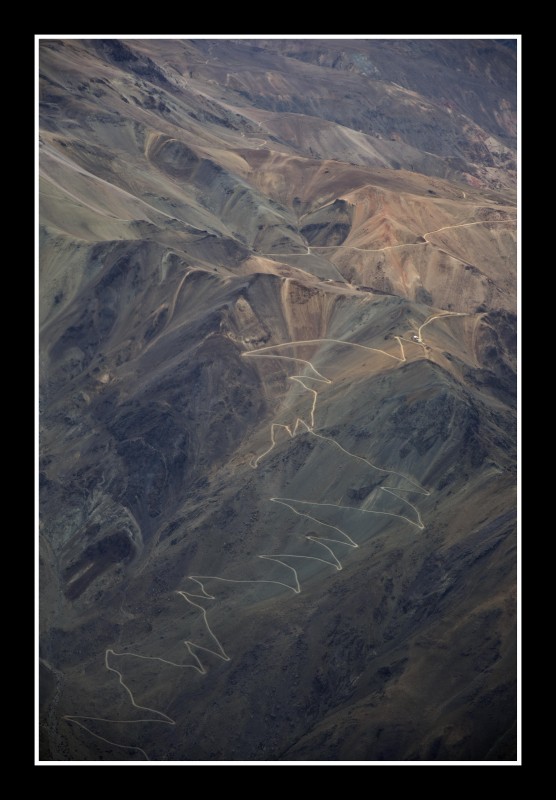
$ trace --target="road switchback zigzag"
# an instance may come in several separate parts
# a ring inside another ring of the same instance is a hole
[[[332,380],[323,375],[309,360],[268,352],[301,345],[332,344],[356,348],[381,354],[400,363],[407,361],[403,342],[426,347],[421,331],[434,320],[448,316],[465,316],[455,312],[441,312],[427,318],[419,327],[413,341],[395,335],[400,348],[399,356],[381,349],[342,340],[324,338],[286,342],[242,353],[243,357],[275,359],[300,363],[312,371],[313,375],[293,375],[288,378],[313,395],[307,420],[298,416],[294,424],[270,423],[270,447],[251,461],[253,469],[276,447],[275,431],[281,427],[292,439],[301,432],[331,445],[349,457],[365,464],[371,469],[400,478],[410,484],[410,488],[383,486],[378,488],[400,500],[412,510],[414,518],[400,514],[333,503],[326,503],[288,497],[270,497],[269,501],[286,507],[293,513],[327,529],[327,536],[318,536],[314,532],[303,537],[325,549],[332,560],[292,553],[258,554],[259,559],[276,562],[293,574],[293,584],[281,581],[262,579],[235,579],[218,576],[189,575],[186,579],[193,582],[201,593],[182,590],[176,591],[188,604],[199,611],[206,630],[214,646],[208,647],[187,639],[184,643],[194,664],[182,664],[156,656],[148,656],[132,652],[117,653],[112,648],[106,649],[104,662],[107,670],[116,674],[133,707],[150,713],[153,717],[134,719],[115,719],[77,715],[65,715],[63,719],[82,728],[96,738],[114,747],[140,753],[147,760],[151,760],[143,748],[114,741],[100,735],[84,724],[85,721],[130,725],[152,723],[175,725],[176,721],[160,710],[138,704],[122,673],[109,663],[109,657],[120,658],[126,657],[162,663],[178,669],[191,669],[202,677],[208,672],[201,658],[204,652],[226,662],[231,660],[209,623],[206,609],[197,600],[216,600],[215,596],[207,592],[204,582],[211,581],[233,584],[266,584],[280,586],[298,595],[302,589],[298,571],[284,559],[312,560],[332,567],[338,571],[342,570],[342,563],[330,545],[343,545],[353,550],[360,547],[347,532],[335,525],[317,518],[313,509],[329,508],[358,513],[396,517],[423,531],[425,526],[418,508],[403,496],[404,492],[427,496],[431,493],[413,478],[398,471],[378,466],[365,457],[350,452],[334,439],[315,430],[315,418],[318,396],[317,389],[307,386],[307,382],[330,385]],[[308,507],[312,513],[299,510],[296,506]]]

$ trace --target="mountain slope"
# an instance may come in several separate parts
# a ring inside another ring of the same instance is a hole
[[[450,41],[42,40],[40,50],[40,590],[41,759],[48,760],[395,760],[512,760],[516,754],[515,516],[516,329],[515,54],[501,42]]]

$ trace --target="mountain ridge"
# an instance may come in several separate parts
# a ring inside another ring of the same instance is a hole
[[[40,758],[47,761],[502,761],[516,759],[516,327],[515,54],[500,41],[160,40],[41,40],[40,45],[40,530]]]

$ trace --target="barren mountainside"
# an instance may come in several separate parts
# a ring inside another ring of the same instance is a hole
[[[39,47],[40,335],[40,533],[40,759],[47,761],[509,761],[516,758],[516,52],[497,40],[42,40]]]

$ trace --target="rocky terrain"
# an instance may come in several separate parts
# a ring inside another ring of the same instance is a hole
[[[42,40],[40,44],[40,352],[39,574],[40,586],[40,758],[45,761],[513,761],[516,750],[516,53],[506,42],[491,40]]]

